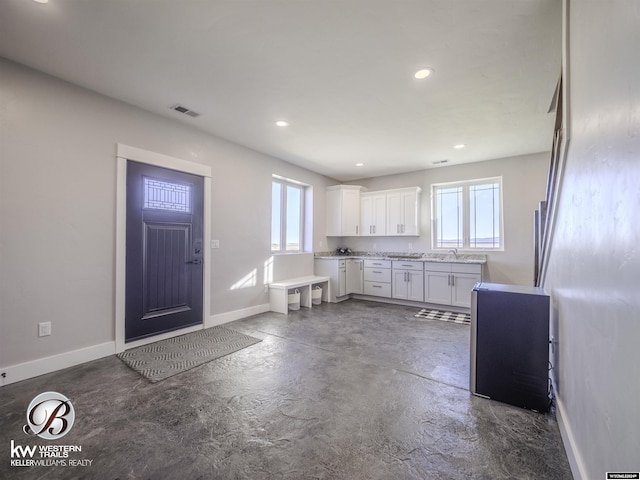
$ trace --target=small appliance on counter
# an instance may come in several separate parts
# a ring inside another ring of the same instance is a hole
[[[352,253],[352,251],[348,248],[344,248],[338,248],[336,251],[336,255],[344,256],[351,255]]]
[[[550,407],[549,384],[549,320],[550,298],[541,288],[535,287],[486,283],[477,283],[472,290],[470,364],[470,392],[476,395],[497,400],[517,406],[546,413]]]

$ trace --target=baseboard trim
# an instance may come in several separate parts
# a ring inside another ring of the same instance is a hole
[[[448,311],[456,313],[470,313],[470,308],[461,307],[450,305],[428,303],[409,300],[398,299],[386,297],[382,297],[360,294],[350,294],[350,298],[361,300],[364,300],[390,304],[414,307],[422,309],[424,308],[436,310]]]
[[[0,367],[0,372],[5,375],[0,377],[0,387],[39,376],[108,356],[116,354],[116,341],[111,341],[31,361],[6,367]],[[204,326],[199,326],[167,334],[168,337],[179,335],[204,328],[208,328],[269,311],[271,306],[267,303],[233,311],[212,315],[204,322]],[[160,340],[160,336],[140,341],[140,345]],[[128,349],[137,345],[127,345]]]
[[[557,409],[556,410],[556,416],[558,424],[565,450],[570,466],[574,480],[580,480],[587,479],[586,469],[579,453],[570,425],[567,421],[566,409],[563,402],[556,394],[555,401]]]
[[[4,386],[31,378],[50,373],[83,363],[115,354],[116,348],[115,341],[104,343],[71,351],[11,366],[5,367],[0,369],[6,376],[0,378],[0,386]]]
[[[254,315],[270,311],[270,305],[268,302],[267,304],[263,304],[223,313],[212,315],[205,323],[205,328],[209,328],[215,326],[227,323],[244,318]]]

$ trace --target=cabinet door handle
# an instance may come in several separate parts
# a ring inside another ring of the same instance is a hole
[[[451,275],[448,275],[448,286],[451,286]]]
[[[359,227],[357,224],[355,228],[356,228],[356,235],[358,235],[358,231]]]
[[[376,225],[374,225],[373,228],[373,232],[375,235],[376,231]]]
[[[455,276],[453,275],[451,275],[451,286],[455,286]]]

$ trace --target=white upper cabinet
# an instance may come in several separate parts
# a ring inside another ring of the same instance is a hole
[[[387,198],[386,193],[374,192],[361,194],[361,211],[360,236],[386,236],[386,204]]]
[[[358,236],[360,233],[360,198],[361,186],[347,185],[338,185],[327,187],[327,236]]]
[[[420,236],[419,219],[420,187],[413,187],[363,193],[363,187],[351,185],[335,185],[327,188],[327,236]]]
[[[387,215],[387,236],[419,236],[419,206],[421,189],[418,187],[411,187],[413,188],[401,189],[387,192],[387,199],[386,203]]]

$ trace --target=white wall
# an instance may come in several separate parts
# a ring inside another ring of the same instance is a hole
[[[325,187],[336,182],[325,177],[206,134],[189,125],[157,116],[4,60],[0,59],[0,364],[3,368],[71,351],[114,341],[114,270],[115,260],[116,144],[120,143],[212,166],[212,238],[220,240],[221,249],[212,251],[211,314],[217,315],[268,303],[268,295],[264,293],[265,264],[270,258],[270,219],[271,175],[276,174],[305,182],[313,187],[313,211],[316,221],[312,241],[314,249],[335,248],[335,240],[325,238]],[[53,334],[49,337],[37,338],[37,323],[51,320]],[[284,262],[274,259],[273,276],[283,275],[278,266],[289,272],[291,256]],[[310,256],[301,265],[313,265]],[[195,126],[198,120],[187,119]]]
[[[634,0],[571,1],[569,11],[568,89],[569,97],[569,146],[545,287],[552,295],[552,330],[557,342],[554,360],[557,398],[564,439],[576,478],[603,479],[608,472],[640,471],[640,380],[638,355],[640,336],[640,67],[638,53],[640,42],[640,3]]]
[[[533,281],[533,213],[544,198],[550,153],[535,154],[460,165],[435,168],[404,174],[353,181],[349,183],[365,186],[370,191],[415,186],[422,187],[420,214],[421,218],[420,237],[346,237],[339,240],[339,244],[355,250],[398,252],[427,252],[431,250],[431,215],[430,184],[499,176],[503,177],[503,191],[505,238],[505,251],[488,252],[488,262],[486,266],[486,280],[498,283],[532,285]],[[549,131],[550,144],[552,135]]]

